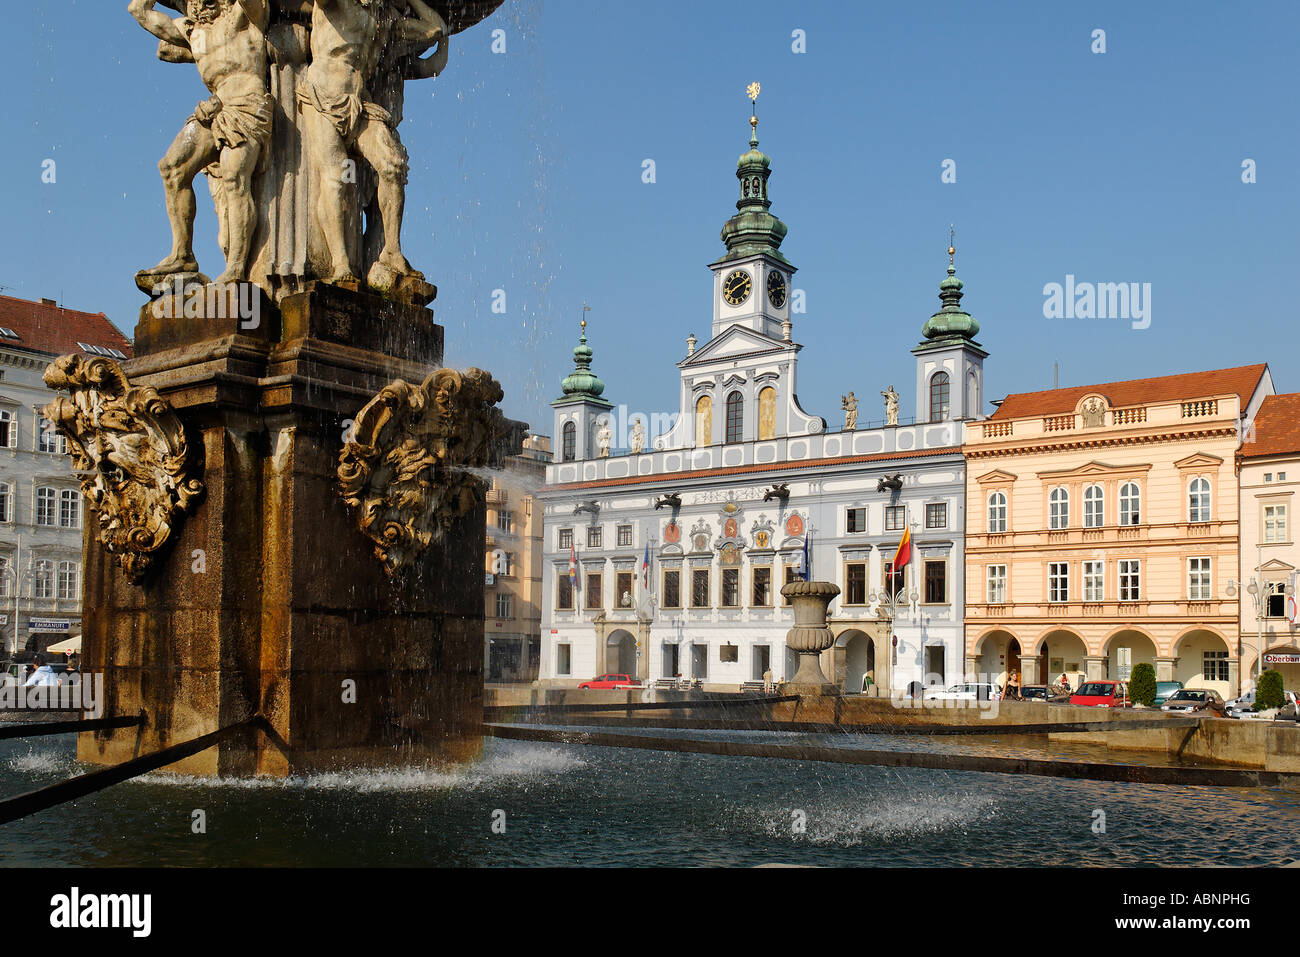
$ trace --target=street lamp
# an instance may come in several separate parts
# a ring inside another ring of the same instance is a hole
[[[5,580],[9,582],[12,589],[14,602],[13,606],[14,628],[12,643],[9,653],[11,659],[18,649],[19,629],[19,601],[21,596],[22,584],[32,582],[32,571],[29,567],[26,572],[21,573],[17,570],[21,566],[22,552],[22,537],[19,535],[13,559],[4,563],[2,571]]]
[[[905,584],[896,591],[886,586],[880,591],[871,591],[868,596],[869,601],[874,604],[879,603],[879,610],[884,613],[889,623],[889,631],[891,654],[891,685],[893,681],[893,673],[897,666],[897,638],[894,632],[894,622],[900,608],[915,607],[920,597],[918,591],[914,588],[908,593]]]
[[[1262,580],[1262,570],[1258,567],[1256,571],[1261,573],[1261,577],[1252,576],[1245,588],[1246,593],[1250,595],[1253,605],[1257,622],[1257,657],[1255,673],[1257,687],[1262,668],[1264,648],[1263,643],[1263,625],[1267,610],[1268,589],[1267,582]],[[1240,587],[1239,583],[1234,580],[1229,580],[1225,589],[1228,599],[1237,597]],[[1296,594],[1295,587],[1288,581],[1283,586],[1282,593],[1289,598]]]

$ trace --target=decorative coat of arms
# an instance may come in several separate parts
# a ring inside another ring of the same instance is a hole
[[[407,569],[431,545],[441,540],[452,524],[478,504],[487,485],[469,470],[476,468],[500,468],[508,451],[507,440],[514,429],[495,404],[503,398],[502,386],[486,372],[475,368],[462,372],[440,368],[417,386],[399,379],[385,388],[357,414],[351,438],[343,447],[337,472],[341,496],[355,512],[359,527],[375,544],[375,553],[391,577]]]
[[[203,484],[187,472],[187,444],[182,424],[170,405],[152,388],[132,386],[120,366],[108,359],[65,355],[48,366],[43,377],[49,388],[71,392],[71,397],[58,397],[45,408],[44,414],[67,439],[74,469],[79,473],[82,491],[97,513],[100,541],[135,584],[140,582],[185,515],[203,494]]]

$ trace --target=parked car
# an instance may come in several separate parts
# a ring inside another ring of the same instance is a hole
[[[1186,713],[1210,710],[1223,714],[1226,707],[1224,702],[1217,692],[1207,689],[1183,689],[1176,692],[1167,699],[1161,707],[1162,711],[1173,713]]]
[[[615,690],[641,687],[642,685],[639,679],[635,679],[626,674],[605,674],[579,685],[579,689],[608,690]]]
[[[1161,681],[1156,683],[1156,694],[1153,703],[1154,708],[1162,706],[1167,699],[1183,687],[1182,681]]]
[[[1044,703],[1052,696],[1047,686],[1041,685],[1028,685],[1021,688],[1020,692],[1022,700]]]
[[[925,689],[923,693],[924,700],[990,700],[995,701],[1001,699],[1001,690],[998,685],[990,683],[963,683],[952,685],[945,689],[933,688]]]
[[[1228,717],[1250,720],[1257,720],[1268,717],[1274,713],[1268,711],[1260,712],[1254,706],[1256,692],[1252,691],[1226,702],[1225,711]],[[1284,691],[1285,701],[1283,707],[1277,711],[1275,717],[1279,720],[1296,720],[1297,702],[1297,693],[1292,691]]]
[[[1131,707],[1126,683],[1114,680],[1086,681],[1069,699],[1069,704],[1090,707],[1124,708]]]

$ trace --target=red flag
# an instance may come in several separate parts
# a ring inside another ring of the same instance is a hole
[[[905,530],[892,562],[892,567],[895,573],[906,566],[910,562],[912,550],[910,532],[910,527],[904,529]]]

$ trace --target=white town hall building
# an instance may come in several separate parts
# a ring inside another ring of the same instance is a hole
[[[837,643],[822,659],[823,672],[848,692],[884,694],[914,682],[947,683],[961,678],[964,665],[964,503],[963,420],[982,418],[984,351],[974,339],[979,325],[960,309],[961,286],[951,262],[939,294],[944,307],[925,323],[916,354],[916,421],[857,429],[855,397],[841,430],[801,408],[797,393],[798,345],[791,315],[793,266],[779,250],[788,228],[769,212],[770,159],[758,149],[756,118],[749,151],[740,157],[738,211],[721,230],[726,252],[713,264],[712,336],[700,346],[692,335],[680,367],[680,413],[665,433],[650,439],[644,415],[622,424],[594,371],[585,328],[554,408],[555,457],[537,494],[544,510],[541,682],[565,687],[604,673],[626,673],[648,682],[675,677],[730,691],[771,671],[776,680],[793,677],[796,664],[784,641],[794,618],[779,589],[798,575],[807,542],[812,579],[836,582],[842,590],[828,614]],[[911,525],[912,561],[899,574],[890,567],[906,525]]]

